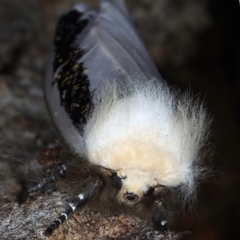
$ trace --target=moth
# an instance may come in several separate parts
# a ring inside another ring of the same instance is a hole
[[[186,94],[182,94],[177,90],[169,87],[163,79],[144,46],[137,32],[136,25],[127,9],[123,0],[101,0],[98,10],[93,10],[81,3],[76,5],[62,15],[57,26],[44,84],[47,104],[54,123],[60,134],[74,157],[66,159],[59,169],[59,175],[71,178],[74,183],[75,198],[64,212],[47,228],[46,232],[50,234],[62,223],[79,207],[86,203],[97,202],[115,209],[125,209],[133,214],[140,215],[150,221],[157,230],[167,230],[168,222],[172,212],[171,207],[176,202],[184,204],[194,198],[197,180],[203,172],[201,165],[202,149],[205,144],[208,131],[208,117],[202,104]],[[36,190],[42,187],[45,183],[55,180],[53,175],[30,190]]]

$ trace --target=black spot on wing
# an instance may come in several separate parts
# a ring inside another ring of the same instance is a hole
[[[72,44],[76,38],[77,34],[78,36],[88,23],[87,19],[81,20],[82,14],[75,10],[71,10],[66,14],[61,17],[57,25],[57,28],[54,40],[55,54],[53,65],[53,84],[57,83],[60,95],[61,104],[65,109],[73,123],[77,127],[78,127],[85,123],[90,110],[91,104],[91,94],[89,88],[89,81],[88,77],[84,72],[85,70],[82,62],[79,62],[84,53],[81,49],[72,46]]]
[[[55,35],[54,40],[54,46],[56,47],[57,51],[65,51],[65,49],[73,43],[75,39],[77,34],[81,33],[88,23],[88,19],[80,19],[83,15],[83,13],[81,13],[76,10],[70,10],[69,12],[60,17],[59,21],[58,21]],[[54,72],[58,66],[54,66]]]
[[[86,118],[90,110],[91,100],[91,94],[89,88],[89,81],[87,76],[84,72],[83,63],[78,63],[78,59],[79,60],[83,54],[81,50],[73,48],[68,48],[68,52],[66,54],[66,60],[55,76],[56,81],[58,82],[58,86],[60,93],[61,103],[64,107],[67,113],[69,114],[70,118],[75,126],[78,126],[86,122]]]

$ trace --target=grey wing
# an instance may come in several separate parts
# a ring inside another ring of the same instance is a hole
[[[161,77],[138,35],[133,21],[125,5],[124,1],[120,0],[102,0],[98,11],[89,10],[84,4],[78,4],[63,15],[60,19],[57,26],[50,60],[48,65],[47,74],[45,85],[46,98],[54,121],[65,139],[72,145],[74,141],[82,141],[81,134],[81,127],[86,121],[88,115],[92,107],[92,96],[105,85],[107,81],[113,79],[127,83],[134,80],[136,76],[143,75],[149,78],[157,78],[161,80]],[[67,140],[70,138],[75,140]]]
[[[124,1],[120,0],[106,0],[101,2],[99,11],[96,16],[89,25],[82,33],[78,35],[74,43],[78,48],[82,49],[85,53],[82,57],[79,62],[82,62],[90,80],[90,91],[99,90],[103,86],[105,81],[111,81],[111,79],[118,79],[125,82],[132,81],[137,77],[143,75],[149,78],[155,78],[162,79],[156,67],[144,46],[137,32],[136,27],[125,5]]]

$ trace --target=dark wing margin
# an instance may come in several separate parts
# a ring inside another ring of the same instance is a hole
[[[62,107],[64,107],[72,122],[74,126],[78,127],[85,123],[91,107],[91,94],[89,88],[90,83],[88,77],[84,72],[83,63],[79,62],[84,53],[81,49],[71,46],[75,40],[77,35],[80,34],[87,25],[89,20],[86,18],[82,19],[83,13],[73,8],[63,15],[59,20],[56,31],[54,39],[54,48],[53,71],[53,85],[57,84],[59,92],[60,102]]]

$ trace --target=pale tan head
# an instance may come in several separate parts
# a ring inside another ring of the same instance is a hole
[[[121,202],[125,203],[126,204],[131,204],[129,205],[136,203],[141,200],[141,199],[145,193],[150,189],[148,188],[154,188],[157,184],[157,182],[149,172],[143,171],[139,169],[129,168],[125,168],[127,169],[120,169],[117,173],[118,177],[120,177],[122,181],[122,186],[117,196],[117,199]]]

